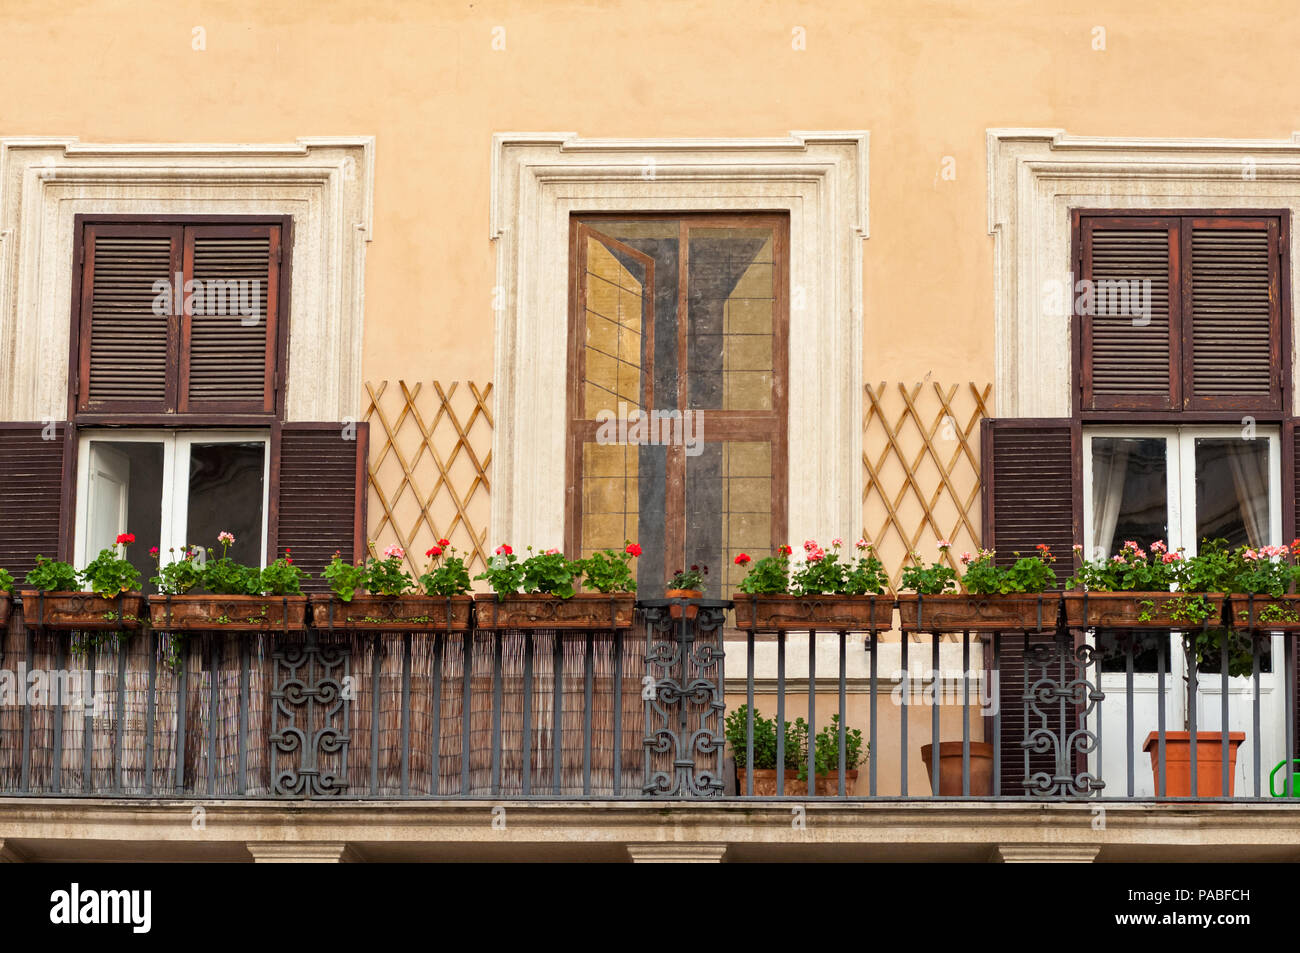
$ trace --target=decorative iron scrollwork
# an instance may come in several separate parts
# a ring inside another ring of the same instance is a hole
[[[308,797],[340,794],[348,787],[346,770],[350,719],[350,700],[344,691],[350,677],[350,648],[345,645],[317,645],[314,633],[303,643],[279,645],[272,653],[273,667],[271,758],[271,781],[273,794]],[[340,754],[338,771],[326,770],[322,764],[322,755]],[[287,756],[288,764],[278,764],[280,755]]]
[[[1087,770],[1075,772],[1076,761],[1098,750],[1099,738],[1089,727],[1091,717],[1105,696],[1099,687],[1098,655],[1094,647],[1085,643],[1075,646],[1069,630],[1060,630],[1052,642],[1039,642],[1028,646],[1025,656],[1022,700],[1025,719],[1024,736],[1021,745],[1025,752],[1024,790],[1029,795],[1085,798],[1099,795],[1106,783]],[[1055,765],[1053,771],[1031,770],[1031,755],[1051,755]],[[1091,667],[1095,681],[1089,681]]]
[[[646,780],[642,791],[649,795],[669,797],[717,797],[723,793],[724,716],[722,628],[731,602],[716,600],[656,600],[641,604],[647,628],[647,672],[653,682],[645,702]],[[674,605],[682,610],[682,618],[672,617]],[[692,608],[697,611],[693,618],[686,617]]]

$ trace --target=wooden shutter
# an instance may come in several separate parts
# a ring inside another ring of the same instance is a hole
[[[83,237],[80,312],[79,410],[161,413],[174,408],[174,382],[171,371],[175,363],[174,323],[162,288],[171,288],[181,267],[179,226],[137,224],[94,224],[86,226]]]
[[[315,591],[328,591],[329,585],[319,574],[337,550],[349,559],[360,558],[365,552],[365,510],[368,449],[368,423],[344,424],[330,423],[284,423],[273,434],[271,527],[268,558],[273,558],[289,548],[296,564],[312,575],[303,588]]]
[[[273,406],[281,229],[277,226],[260,225],[238,226],[188,226],[185,231],[184,273],[195,283],[183,328],[180,367],[180,412],[272,412]]]
[[[66,556],[68,547],[65,517],[68,486],[64,480],[65,462],[70,446],[75,448],[75,439],[68,424],[0,423],[0,567],[9,571],[18,583],[22,583],[27,572],[34,567],[37,554],[56,559]]]
[[[190,224],[85,222],[79,254],[81,273],[73,305],[78,348],[74,386],[78,411],[120,414],[274,414],[280,385],[282,339],[280,313],[284,296],[282,255],[290,221],[230,224]]]
[[[1278,219],[1199,218],[1186,221],[1183,228],[1184,286],[1184,349],[1191,354],[1185,368],[1185,408],[1235,411],[1281,409],[1281,309]]]
[[[1014,553],[1031,554],[1038,543],[1047,543],[1057,557],[1058,578],[1062,584],[1070,572],[1073,544],[1081,541],[1081,430],[1070,419],[986,419],[982,421],[981,452],[983,507],[983,546],[996,550],[999,564],[1014,562]],[[1023,691],[1025,638],[1017,633],[1001,635],[998,675],[998,688],[1001,724],[1001,794],[1024,795],[1024,732]],[[1052,755],[1032,755],[1029,770],[1054,773],[1055,763]],[[1030,636],[1029,645],[1054,641],[1055,635]],[[1067,715],[1067,730],[1073,727],[1073,714]],[[992,667],[992,651],[986,655],[986,665]]]
[[[1090,283],[1075,297],[1080,334],[1083,405],[1084,409],[1172,409],[1180,399],[1179,297],[1170,291],[1178,287],[1178,220],[1161,218],[1089,218],[1082,220],[1080,277]],[[1141,295],[1141,314],[1135,309],[1134,291]]]

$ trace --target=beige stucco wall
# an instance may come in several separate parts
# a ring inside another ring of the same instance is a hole
[[[1087,3],[852,0],[809,6],[758,1],[485,3],[343,2],[270,6],[250,0],[202,6],[159,2],[120,5],[58,1],[6,3],[0,11],[0,56],[6,79],[0,134],[75,136],[89,142],[166,141],[271,142],[329,133],[376,135],[375,235],[367,259],[364,379],[491,379],[494,258],[488,237],[489,145],[493,131],[570,130],[591,137],[786,135],[791,129],[870,129],[871,231],[864,263],[865,379],[987,381],[993,376],[992,244],[986,233],[985,129],[992,126],[1062,127],[1077,135],[1281,137],[1291,132],[1300,80],[1284,68],[1298,11],[1287,0],[1243,6],[1114,0]],[[806,50],[792,49],[794,27],[805,30]],[[205,51],[191,48],[195,27],[205,29]],[[1105,51],[1093,50],[1095,26],[1105,28]],[[955,160],[955,180],[943,177],[945,155]],[[492,49],[497,27],[504,28],[505,50]]]

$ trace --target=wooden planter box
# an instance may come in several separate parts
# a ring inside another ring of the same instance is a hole
[[[1032,631],[1056,629],[1060,596],[1055,592],[1038,595],[978,595],[950,593],[920,596],[915,593],[903,593],[898,596],[901,627],[906,630],[931,632],[994,631],[1023,630]]]
[[[0,593],[0,634],[4,631],[11,615],[13,603],[12,598],[8,593]]]
[[[893,598],[885,595],[867,596],[827,595],[800,597],[788,595],[751,595],[736,592],[732,597],[735,607],[736,627],[743,630],[779,631],[796,630],[888,630],[892,628]]]
[[[1257,628],[1267,631],[1300,631],[1300,596],[1290,595],[1275,598],[1267,595],[1232,594],[1229,598],[1230,617],[1234,628],[1247,629]]]
[[[1199,628],[1201,624],[1171,619],[1170,614],[1175,607],[1179,594],[1166,591],[1153,592],[1091,592],[1086,594],[1086,617],[1085,612],[1085,592],[1066,592],[1064,596],[1067,624],[1073,628],[1171,628],[1180,629]],[[1224,598],[1223,594],[1204,594],[1213,607],[1209,620],[1211,626],[1219,626]]]
[[[301,631],[305,628],[307,596],[192,595],[154,596],[149,597],[150,622],[154,628],[169,631]]]
[[[468,595],[450,597],[417,595],[381,596],[361,594],[346,602],[336,597],[317,597],[312,600],[312,624],[317,629],[333,629],[388,631],[464,631],[470,627],[473,598]]]
[[[140,592],[128,592],[107,599],[93,593],[64,591],[46,592],[25,589],[19,591],[23,604],[24,618],[26,627],[82,631],[132,629],[139,628],[145,616],[144,595]]]
[[[611,594],[579,593],[568,599],[539,594],[507,595],[500,602],[494,593],[481,593],[474,596],[475,627],[482,629],[525,629],[529,628],[580,629],[597,629],[630,628],[633,622],[635,596],[630,593]]]
[[[754,796],[772,797],[777,795],[777,769],[754,769]],[[815,796],[838,796],[839,773],[837,768],[826,775],[816,776]],[[807,796],[807,783],[798,779],[798,769],[787,769],[784,773],[784,790],[782,796]],[[858,776],[858,769],[845,769],[845,788],[846,796],[853,796]],[[738,791],[740,797],[747,796],[747,769],[741,768],[737,770]]]

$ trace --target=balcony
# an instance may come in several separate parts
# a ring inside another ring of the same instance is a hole
[[[1270,748],[1294,749],[1294,693],[1282,690],[1281,724],[1271,724],[1266,679],[1294,686],[1293,638],[1249,629],[1250,676],[1203,673],[1191,682],[1189,789],[1180,789],[1173,657],[1158,650],[1154,678],[1163,706],[1140,698],[1142,640],[1121,634],[1104,654],[1090,628],[1072,625],[1059,596],[1041,596],[1032,626],[993,619],[957,626],[925,600],[900,608],[904,635],[893,625],[895,601],[885,596],[860,621],[812,616],[763,621],[741,611],[747,629],[735,629],[731,601],[645,599],[623,627],[547,627],[546,622],[422,631],[343,629],[329,623],[285,630],[166,632],[149,628],[75,632],[29,625],[17,605],[0,654],[0,837],[19,851],[39,841],[34,818],[96,819],[110,841],[145,816],[186,816],[201,804],[209,825],[238,822],[251,845],[257,823],[282,824],[287,810],[315,831],[311,842],[367,843],[376,824],[423,824],[430,843],[473,816],[485,828],[456,848],[490,857],[493,819],[528,839],[513,856],[526,856],[580,821],[588,827],[586,854],[603,857],[635,841],[663,850],[665,824],[689,825],[691,843],[757,859],[802,817],[805,841],[885,847],[911,829],[923,843],[916,856],[982,859],[998,843],[1034,847],[1045,816],[1079,833],[1084,857],[1100,816],[1111,820],[1116,857],[1149,843],[1149,827],[1178,831],[1232,811],[1236,822],[1271,828],[1274,840],[1237,831],[1256,854],[1285,846],[1295,822],[1292,765]],[[921,749],[940,739],[940,759]]]

